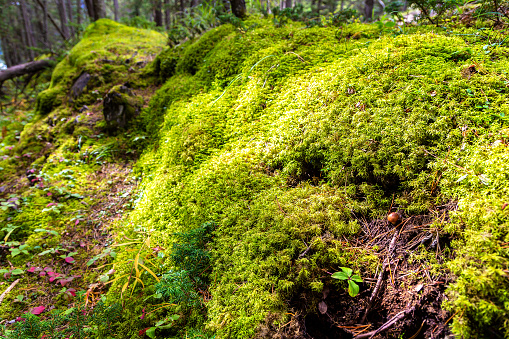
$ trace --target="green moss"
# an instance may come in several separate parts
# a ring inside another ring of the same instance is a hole
[[[257,26],[243,33],[220,28],[179,49],[167,50],[158,61],[159,73],[171,76],[150,102],[150,108],[142,113],[148,131],[158,133],[157,146],[147,149],[136,169],[143,175],[142,198],[119,231],[119,237],[133,238],[151,230],[150,241],[168,249],[176,239],[170,234],[192,229],[211,219],[219,225],[209,246],[213,261],[206,327],[222,338],[244,338],[254,336],[263,320],[276,313],[281,321],[286,311],[286,301],[304,292],[312,302],[319,301],[322,286],[337,287],[321,276],[324,268],[347,266],[366,275],[376,270],[377,259],[370,251],[344,247],[343,237],[356,237],[361,227],[353,215],[379,219],[393,202],[408,213],[421,213],[455,196],[450,179],[444,175],[438,191],[436,182],[442,170],[439,164],[453,150],[459,150],[465,141],[460,126],[475,126],[477,135],[493,133],[503,124],[496,107],[504,105],[505,85],[497,74],[485,72],[467,79],[462,76],[465,60],[479,57],[480,46],[467,45],[460,38],[427,32],[385,37],[372,26],[356,24],[344,27],[341,37],[335,29],[323,28],[304,29],[297,23],[279,29],[259,20]],[[457,311],[468,300],[468,311],[453,324],[458,333],[479,333],[485,324],[496,323],[503,327],[505,295],[502,268],[505,262],[498,253],[487,267],[486,279],[490,279],[490,292],[483,294],[471,282],[470,270],[462,273],[456,285],[451,286],[451,307]],[[495,70],[507,64],[507,60],[493,61],[480,58],[482,66]],[[458,268],[471,261],[458,251]],[[489,229],[493,232],[501,223],[497,216]],[[455,247],[473,242],[467,235]],[[118,257],[119,262],[132,257],[127,251]],[[119,272],[128,272],[132,265],[120,265]],[[170,268],[172,263],[166,260],[159,273]],[[119,280],[112,291],[118,291],[125,281]],[[491,103],[489,109],[481,108],[486,99]],[[489,236],[490,246],[498,248]],[[485,307],[487,300],[496,306]],[[475,227],[473,222],[464,227]]]
[[[107,91],[111,85],[129,81],[131,77],[128,70],[139,62],[143,63],[154,55],[162,50],[165,42],[164,36],[154,31],[125,26],[107,19],[101,19],[89,25],[85,31],[83,38],[55,68],[51,80],[50,88],[38,94],[36,110],[41,114],[47,114],[55,107],[61,105],[66,101],[72,85],[84,71],[91,75],[91,79],[87,85],[87,92],[96,91],[102,93]],[[97,95],[92,95],[85,93],[81,99],[74,102],[77,107],[92,103],[97,99]]]

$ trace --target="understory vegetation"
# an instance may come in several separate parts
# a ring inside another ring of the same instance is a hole
[[[293,21],[289,11],[284,21],[276,12],[270,20],[252,15],[241,23],[228,22],[196,37],[165,47],[165,37],[157,32],[125,26],[102,18],[87,28],[82,39],[54,69],[49,87],[40,93],[25,122],[1,120],[10,130],[3,137],[0,154],[0,204],[2,290],[15,283],[12,290],[0,298],[0,319],[5,320],[4,337],[29,338],[73,333],[73,337],[244,338],[350,337],[375,330],[402,311],[412,315],[378,337],[444,337],[452,332],[462,338],[509,337],[509,225],[508,78],[509,54],[504,35],[495,29],[451,23],[447,27],[386,24],[389,20],[368,24],[353,22],[311,24]],[[103,102],[122,85],[137,99],[137,112],[126,128],[112,127],[102,116]],[[74,81],[86,72],[91,78],[84,90],[70,100]],[[390,224],[386,216],[393,211],[400,218]]]

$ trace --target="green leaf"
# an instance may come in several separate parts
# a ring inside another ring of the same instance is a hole
[[[359,287],[354,281],[350,280],[348,280],[348,286],[349,284],[348,290],[349,294],[351,297],[355,297],[359,292]]]
[[[98,258],[93,257],[95,258],[90,259],[86,264],[88,266],[90,266],[94,264],[97,259]]]
[[[67,309],[64,313],[63,311],[63,315],[68,315],[72,313],[75,308],[73,307],[69,309]]]
[[[24,273],[24,270],[20,269],[16,268],[18,269],[15,269],[12,271],[11,272],[12,275],[19,275]]]
[[[396,25],[395,22],[389,21],[385,23],[385,27],[391,28],[395,26]]]
[[[352,269],[344,267],[340,267],[343,272],[347,274],[348,278],[349,277],[352,275],[353,271]]]
[[[334,273],[333,273],[331,277],[336,279],[343,280],[347,280],[349,277],[346,273],[342,272],[336,272]]]
[[[155,333],[156,327],[151,327],[146,331],[146,335],[147,335],[151,338],[155,338]]]
[[[353,275],[350,279],[356,282],[363,282],[363,281],[359,275]]]
[[[16,298],[19,302],[22,302],[24,298],[24,296],[22,295],[17,295]]]
[[[17,248],[12,248],[11,250],[10,248],[11,254],[11,256],[14,257],[22,252]]]

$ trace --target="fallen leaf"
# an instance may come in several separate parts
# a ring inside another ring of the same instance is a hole
[[[74,263],[75,261],[73,257],[66,257],[65,260],[67,263]]]
[[[45,309],[45,306],[38,306],[40,307],[36,307],[31,310],[31,314],[38,315],[42,313]]]

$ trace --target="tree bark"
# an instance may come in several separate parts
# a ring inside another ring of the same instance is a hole
[[[66,12],[64,0],[55,0],[57,7],[60,19],[60,24],[61,30],[65,36],[65,40],[67,40],[70,36],[70,34]]]
[[[285,0],[285,8],[292,8],[292,0]]]
[[[170,4],[169,0],[164,0],[164,6],[165,26],[167,30],[168,30],[171,24],[171,17]]]
[[[113,0],[114,6],[114,20],[118,22],[119,20],[119,5],[118,0]]]
[[[367,21],[371,21],[372,19],[373,10],[374,6],[374,0],[365,0],[364,7],[365,20]]]
[[[80,25],[81,25],[81,0],[76,0],[77,14],[77,24]]]
[[[232,11],[234,15],[240,18],[244,18],[246,15],[246,9],[245,0],[230,0],[231,8]]]
[[[34,35],[29,15],[28,14],[27,4],[26,4],[25,0],[19,0],[19,2],[21,6],[21,10],[24,27],[25,35],[26,39],[25,41],[28,48],[28,55],[31,61],[33,58],[34,60],[35,54],[32,48],[35,47],[34,39]]]
[[[33,74],[38,72],[46,68],[50,67],[51,64],[48,59],[42,60],[34,61],[10,67],[4,70],[0,70],[0,87],[3,82],[10,79],[28,74]]]
[[[95,14],[94,21],[101,19],[106,17],[105,6],[104,0],[92,0]]]
[[[91,21],[94,21],[95,15],[94,8],[92,0],[84,0],[87,10],[88,15]]]
[[[62,0],[65,1],[67,8],[66,6],[66,11],[69,23],[73,23],[72,5],[72,0]],[[75,32],[74,26],[70,25],[71,36],[74,36]]]
[[[162,27],[163,25],[162,6],[162,1],[160,0],[155,0],[154,5],[154,20],[157,27]]]

